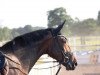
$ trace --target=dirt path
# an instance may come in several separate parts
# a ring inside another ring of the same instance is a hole
[[[96,64],[98,65],[78,65],[78,67],[73,71],[66,71],[64,67],[62,69],[59,74],[60,75],[100,75],[100,64]]]

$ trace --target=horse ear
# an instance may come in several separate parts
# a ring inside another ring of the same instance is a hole
[[[60,32],[64,25],[66,21],[66,19],[63,23],[56,28],[55,28],[53,32],[55,36],[56,35],[57,36]]]

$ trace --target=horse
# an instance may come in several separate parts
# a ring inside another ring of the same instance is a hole
[[[75,57],[71,51],[70,47],[69,47],[67,38],[64,36],[62,36],[61,32],[60,32],[63,27],[65,23],[65,21],[57,27],[56,28],[52,28],[42,29],[27,33],[16,37],[12,40],[8,42],[2,46],[0,48],[0,52],[2,52],[2,54],[5,58],[4,59],[6,60],[4,65],[1,71],[5,74],[1,74],[4,75],[28,75],[28,74],[37,61],[43,54],[47,54],[51,57],[57,60],[57,62],[58,62],[66,67],[66,70],[74,70],[77,65],[77,61]],[[5,72],[4,70],[5,68]]]

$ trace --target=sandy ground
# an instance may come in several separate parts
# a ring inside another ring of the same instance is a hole
[[[96,65],[92,64],[94,65],[78,65],[76,69],[73,71],[66,71],[64,67],[62,67],[62,69],[59,74],[60,75],[100,75],[100,64],[94,64]]]

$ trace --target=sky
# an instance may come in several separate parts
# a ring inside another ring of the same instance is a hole
[[[55,8],[64,7],[66,10],[67,14],[71,16],[74,20],[75,17],[77,17],[81,20],[87,19],[88,18],[92,18],[97,19],[98,12],[100,9],[100,0],[0,0],[0,26],[2,27],[6,26],[10,28],[14,28],[23,27],[26,25],[32,25],[33,27],[38,26],[47,27],[47,11],[54,10]]]

